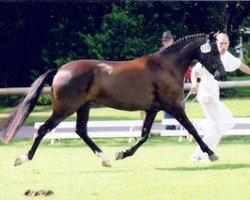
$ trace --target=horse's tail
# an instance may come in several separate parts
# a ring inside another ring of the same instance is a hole
[[[25,98],[18,104],[16,108],[9,116],[5,121],[4,123],[0,125],[0,137],[3,142],[8,143],[14,138],[17,133],[17,132],[21,127],[26,119],[33,110],[35,106],[39,96],[43,88],[45,83],[48,79],[54,75],[55,75],[58,70],[56,69],[52,69],[43,74],[37,79],[35,80]]]

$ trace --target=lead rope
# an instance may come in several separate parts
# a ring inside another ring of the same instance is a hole
[[[190,95],[192,94],[191,91],[187,94],[186,98],[182,101],[182,104],[186,102]],[[196,95],[192,101],[193,102],[196,100],[197,96]]]

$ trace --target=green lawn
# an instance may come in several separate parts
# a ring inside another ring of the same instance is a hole
[[[132,145],[125,139],[111,139],[94,140],[99,144],[110,159],[112,164],[112,168],[105,168],[101,166],[100,161],[80,140],[69,140],[53,145],[49,145],[44,142],[38,150],[33,160],[21,166],[17,167],[12,166],[14,158],[27,152],[28,148],[30,147],[31,141],[17,141],[9,145],[0,145],[0,154],[1,160],[0,171],[1,180],[0,189],[1,199],[10,200],[44,199],[44,197],[24,197],[23,193],[28,189],[36,190],[45,189],[49,189],[54,191],[54,195],[45,198],[53,200],[76,200],[80,199],[93,200],[195,200],[199,199],[206,200],[246,200],[250,199],[250,150],[250,137],[241,137],[224,139],[217,149],[217,154],[221,157],[218,162],[207,164],[203,163],[194,163],[189,160],[189,156],[195,148],[197,144],[184,141],[180,143],[176,141],[176,138],[162,138],[154,136],[150,138],[148,142],[138,150],[134,156],[120,161],[112,161],[116,152],[126,149]]]
[[[109,108],[92,108],[90,112],[90,120],[119,120],[123,119],[127,120],[140,119],[140,112],[138,111],[132,112],[117,110]],[[233,114],[236,117],[250,117],[250,113],[249,109],[250,105],[250,98],[241,98],[237,99],[223,99],[223,101]],[[48,119],[51,113],[50,106],[43,107],[39,106],[36,106],[35,111],[31,113],[28,119],[26,120],[25,125],[32,125],[36,122],[42,122]],[[193,97],[190,97],[186,104],[186,111],[187,115],[191,118],[199,118],[204,116],[199,103],[197,101],[193,102],[191,101]],[[6,116],[11,110],[11,108],[2,108],[0,111],[0,118]],[[163,116],[163,112],[159,112],[156,118],[157,122],[161,120]],[[66,120],[75,121],[75,115],[73,115]]]

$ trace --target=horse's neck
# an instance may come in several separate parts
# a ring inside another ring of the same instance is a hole
[[[197,59],[198,51],[199,47],[205,42],[201,39],[196,38],[198,39],[194,40],[196,39],[184,41],[184,44],[182,45],[177,45],[176,48],[173,49],[173,53],[177,56],[175,58],[177,63],[179,63],[186,66],[190,65],[193,60],[196,59]]]
[[[193,38],[189,40],[183,41],[183,43],[177,44],[176,43],[176,47],[174,47],[172,51],[173,55],[175,55],[174,62],[174,63],[178,64],[183,70],[184,75],[188,68],[191,64],[194,59],[198,59],[198,50],[202,44],[204,44],[206,40],[204,37],[200,37],[198,38]]]
[[[199,50],[201,45],[205,43],[207,39],[206,38],[205,36],[196,36],[198,37],[192,36],[194,37],[184,38],[184,39],[177,42],[171,46],[162,51],[159,52],[155,55],[160,55],[161,59],[167,60],[166,61],[166,63],[172,63],[169,65],[172,65],[180,78],[184,78],[184,75],[194,59],[199,59]]]

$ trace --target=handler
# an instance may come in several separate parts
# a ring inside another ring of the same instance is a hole
[[[199,62],[192,68],[191,78],[192,82],[191,93],[196,94],[197,92],[197,98],[201,106],[204,113],[207,124],[207,130],[204,134],[203,140],[208,146],[214,152],[222,137],[222,133],[229,130],[234,127],[235,123],[232,115],[225,105],[220,101],[219,95],[219,86],[218,82],[214,78]],[[218,49],[220,53],[222,62],[227,72],[231,72],[239,69],[246,74],[250,74],[250,68],[245,64],[238,58],[234,57],[228,50],[229,44],[229,36],[225,33],[219,33],[217,36],[217,43]],[[207,153],[203,153],[201,149],[197,148],[191,156],[191,161],[209,161]]]

